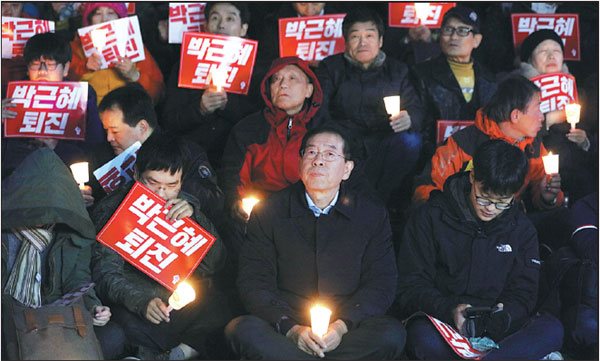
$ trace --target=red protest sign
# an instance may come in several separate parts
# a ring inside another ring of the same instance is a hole
[[[469,359],[480,360],[488,352],[483,352],[472,348],[468,340],[449,325],[427,314],[426,315],[447,343],[457,355],[464,359]]]
[[[54,138],[58,139],[85,140],[88,82],[71,82],[17,81],[8,83],[7,91],[8,97],[14,98],[12,103],[17,104],[16,108],[8,108],[17,112],[17,116],[13,119],[6,119],[4,126],[4,137]]]
[[[23,55],[23,50],[28,39],[37,34],[48,32],[53,32],[55,28],[55,24],[53,21],[12,17],[2,16],[2,58],[12,58]]]
[[[93,171],[93,174],[96,178],[106,193],[109,194],[116,190],[122,183],[126,183],[134,178],[134,167],[138,150],[141,146],[141,142],[137,141],[117,156],[99,168]]]
[[[329,15],[305,17],[285,18],[279,19],[279,51],[280,57],[293,56],[297,56],[306,61],[322,61],[325,57],[345,51],[345,45],[342,33],[342,24],[345,14],[334,14]]]
[[[578,14],[511,14],[513,37],[513,42],[516,50],[519,51],[522,43],[528,35],[537,30],[544,29],[554,30],[563,41],[564,47],[564,60],[580,60],[580,46],[579,23]]]
[[[436,143],[439,144],[443,143],[444,141],[455,133],[462,129],[466,127],[474,124],[474,121],[470,120],[438,120],[437,122]]]
[[[183,32],[202,32],[206,31],[206,20],[204,14],[204,9],[207,3],[169,3],[169,26],[168,43],[182,43]]]
[[[204,89],[211,83],[222,87],[227,91],[232,93],[247,94],[249,87],[255,60],[258,41],[231,36],[203,33],[192,33],[188,32],[183,35],[181,51],[179,79],[178,86],[186,88]]]
[[[164,218],[167,212],[163,205],[167,202],[140,183],[136,182],[115,213],[97,236],[97,240],[114,251],[131,264],[172,291],[174,291],[177,284],[189,277],[207,253],[215,240],[213,236],[187,217],[171,223]]]
[[[540,110],[544,113],[556,110],[562,110],[566,104],[574,103],[578,103],[578,98],[575,80],[573,75],[558,72],[539,75],[529,79],[533,82],[540,88]]]
[[[388,23],[390,27],[395,27],[408,28],[422,25],[431,28],[440,28],[444,14],[452,8],[456,6],[456,3],[389,3],[388,8]]]

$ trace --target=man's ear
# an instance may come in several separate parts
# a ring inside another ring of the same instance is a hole
[[[354,167],[354,162],[351,160],[347,160],[349,161],[345,161],[344,169],[344,173],[342,179],[342,180],[346,180],[349,178],[352,171]]]
[[[469,179],[471,184],[474,184],[474,170],[471,170],[470,172]]]
[[[241,27],[241,31],[240,33],[241,37],[245,37],[247,35],[248,25],[246,22],[244,25],[243,23]]]
[[[513,109],[510,114],[510,119],[511,123],[515,124],[518,123],[519,120],[522,114],[522,112],[518,109]]]
[[[148,138],[151,134],[153,129],[152,128],[148,122],[144,119],[142,119],[136,124],[136,128],[140,131],[144,138],[144,140]]]
[[[474,49],[479,47],[483,38],[482,34],[474,34],[474,45],[473,47]]]
[[[63,74],[63,78],[66,78],[68,76],[70,65],[70,61],[67,61],[64,65]]]

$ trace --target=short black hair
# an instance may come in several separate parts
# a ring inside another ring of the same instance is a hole
[[[372,22],[376,25],[378,32],[379,37],[382,37],[384,34],[384,24],[381,18],[378,13],[370,8],[362,7],[357,7],[359,8],[354,8],[345,15],[342,25],[342,30],[344,38],[347,42],[348,39],[349,31],[353,24],[360,22]]]
[[[250,20],[250,10],[245,2],[223,2],[219,1],[215,2],[210,1],[206,3],[204,11],[206,21],[208,21],[211,9],[214,6],[221,3],[226,4],[230,4],[239,10],[242,25],[245,24],[249,24]]]
[[[131,127],[135,127],[141,119],[145,119],[153,130],[158,128],[158,123],[152,100],[147,91],[137,83],[131,83],[116,89],[108,93],[102,100],[98,107],[98,112],[101,113],[107,110],[115,109],[122,110],[124,117],[124,122]]]
[[[509,121],[511,112],[516,109],[524,111],[534,96],[539,96],[540,89],[532,82],[523,76],[519,75],[513,75],[500,83],[497,90],[487,104],[483,108],[483,113],[490,119],[498,123]]]
[[[43,57],[46,59],[53,60],[63,65],[72,60],[72,49],[70,43],[56,33],[47,32],[34,35],[27,42],[24,49],[24,58],[26,65]]]
[[[351,139],[343,130],[330,126],[322,126],[309,129],[303,138],[301,144],[299,152],[301,157],[303,152],[306,147],[307,142],[313,137],[320,134],[327,133],[338,135],[343,141],[343,154],[346,161],[352,160],[353,154],[353,147]]]
[[[184,146],[184,142],[183,138],[174,134],[166,133],[153,133],[142,145],[138,151],[135,165],[136,173],[138,177],[142,176],[146,171],[168,171],[172,176],[180,170],[182,171],[182,179],[186,175],[191,155],[188,149]]]
[[[491,192],[497,195],[509,197],[517,193],[524,183],[528,170],[528,160],[525,154],[521,149],[510,144],[500,139],[494,139],[482,143],[476,150],[473,157],[473,161],[474,179],[482,183],[482,190],[485,192]]]

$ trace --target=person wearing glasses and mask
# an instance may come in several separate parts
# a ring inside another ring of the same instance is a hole
[[[529,159],[524,152],[501,139],[485,141],[476,149],[470,171],[456,173],[446,180],[443,192],[437,190],[432,193],[429,201],[412,215],[406,226],[398,253],[398,300],[401,319],[420,311],[449,324],[465,337],[488,337],[497,344],[483,359],[539,359],[561,348],[564,328],[552,315],[535,313],[541,262],[539,258],[537,233],[534,226],[515,204],[517,194],[528,176]],[[420,314],[409,318],[407,325],[407,341],[406,348],[408,359],[459,359],[429,319]],[[494,312],[487,313],[473,322],[467,322],[464,310],[472,307],[491,307]]]
[[[352,148],[346,136],[333,128],[312,128],[303,137],[297,162],[301,180],[269,197],[256,205],[249,220],[246,240],[242,246],[237,284],[244,306],[250,314],[236,318],[227,325],[225,334],[235,353],[243,359],[398,359],[404,347],[405,331],[401,323],[392,317],[384,315],[394,299],[397,273],[388,215],[383,203],[373,196],[355,191],[344,184],[354,168]],[[311,329],[311,315],[309,311],[317,303],[332,310],[328,327],[323,335],[317,335]]]
[[[476,12],[464,6],[458,6],[449,10],[443,18],[439,40],[442,53],[439,57],[417,65],[415,71],[418,81],[418,89],[425,106],[425,114],[422,126],[424,160],[429,159],[435,151],[436,143],[436,124],[438,120],[474,120],[477,110],[487,103],[497,88],[494,75],[486,69],[472,57],[473,50],[478,48],[482,41],[479,18]]]

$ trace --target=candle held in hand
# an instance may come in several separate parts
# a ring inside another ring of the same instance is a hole
[[[170,295],[168,309],[169,313],[172,309],[178,310],[194,300],[196,297],[195,290],[189,284],[185,282],[181,282],[171,296]]]
[[[75,163],[70,166],[73,176],[75,180],[79,185],[79,188],[82,189],[85,187],[85,183],[89,181],[88,164],[88,162],[78,162],[80,163]]]
[[[550,151],[548,155],[542,157],[544,167],[546,174],[555,174],[559,173],[559,155],[557,154],[553,155]]]
[[[391,115],[391,116],[395,116],[399,114],[400,112],[400,98],[399,94],[394,96],[387,96],[383,98],[385,106],[387,113]]]
[[[328,329],[330,318],[332,312],[328,308],[321,306],[317,304],[310,310],[311,314],[311,324],[312,332],[320,337],[326,334]]]

